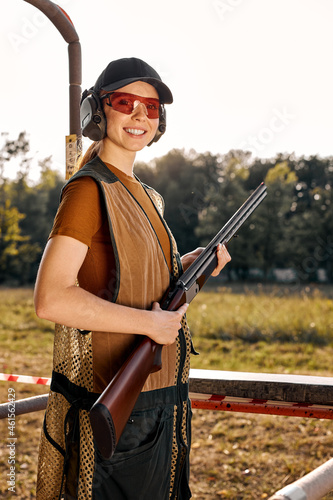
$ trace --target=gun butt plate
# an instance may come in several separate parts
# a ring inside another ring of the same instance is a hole
[[[103,404],[97,402],[90,411],[90,420],[93,431],[93,433],[97,447],[104,459],[110,460],[114,453],[117,441],[114,423],[111,415],[107,407]]]

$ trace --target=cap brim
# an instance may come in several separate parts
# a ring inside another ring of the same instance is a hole
[[[164,104],[171,104],[173,101],[173,97],[171,92],[169,88],[161,81],[154,78],[148,77],[134,77],[130,78],[127,78],[105,86],[103,86],[101,90],[110,91],[114,91],[129,84],[137,81],[141,81],[146,82],[150,84],[155,87],[159,95],[160,101]]]

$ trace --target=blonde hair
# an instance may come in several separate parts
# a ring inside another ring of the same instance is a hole
[[[98,156],[102,148],[102,141],[94,141],[89,147],[84,155],[79,161],[78,166],[78,170],[80,169],[87,163],[93,159],[97,156]]]

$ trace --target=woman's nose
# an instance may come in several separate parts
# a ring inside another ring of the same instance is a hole
[[[148,112],[145,104],[138,100],[137,100],[134,102],[132,114],[141,115],[147,116],[148,114]]]

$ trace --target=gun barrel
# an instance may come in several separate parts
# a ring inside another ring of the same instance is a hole
[[[237,211],[214,237],[197,258],[182,275],[180,279],[181,285],[188,289],[189,284],[192,283],[195,275],[200,274],[200,270],[207,265],[207,262],[212,260],[212,256],[215,252],[216,247],[220,243],[227,244],[235,234],[239,228],[263,200],[267,194],[267,186],[262,182]]]

